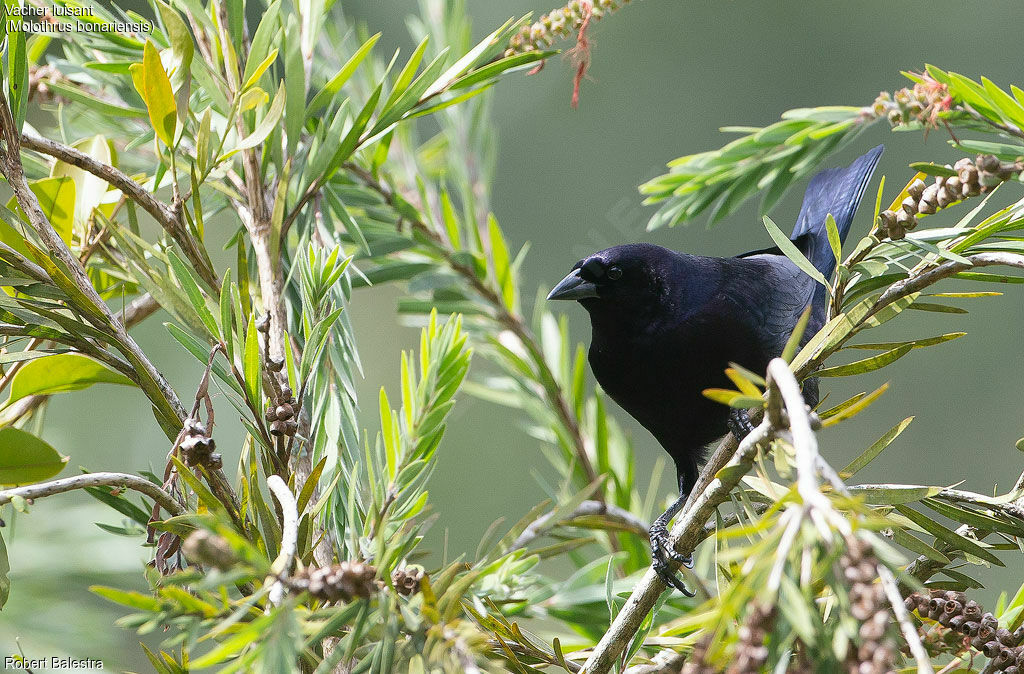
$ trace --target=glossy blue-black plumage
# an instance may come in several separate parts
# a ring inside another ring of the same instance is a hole
[[[575,299],[589,312],[593,329],[589,358],[595,377],[609,396],[650,431],[675,461],[682,495],[690,492],[697,478],[697,465],[707,444],[726,433],[729,409],[702,396],[702,390],[713,387],[732,387],[723,372],[730,361],[763,373],[770,359],[780,354],[801,313],[810,302],[814,307],[808,335],[824,322],[825,290],[776,249],[766,249],[728,259],[690,255],[647,244],[629,244],[606,249],[580,261],[552,292],[549,299]],[[883,149],[880,145],[845,168],[824,170],[811,179],[792,237],[810,261],[828,278],[836,264],[824,223],[831,212],[843,240]],[[804,391],[810,403],[816,402],[817,387],[813,382]]]

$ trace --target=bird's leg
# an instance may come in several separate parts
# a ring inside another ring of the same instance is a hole
[[[652,555],[652,567],[665,584],[678,590],[689,598],[695,596],[675,574],[670,565],[673,561],[691,569],[693,565],[692,556],[677,552],[669,539],[668,524],[683,507],[696,482],[697,468],[695,460],[688,456],[683,465],[677,465],[680,496],[654,522],[649,530]]]
[[[649,530],[652,555],[652,567],[665,584],[678,590],[686,596],[691,597],[695,596],[674,573],[670,566],[670,560],[692,569],[693,563],[692,556],[677,552],[672,545],[668,533],[667,525],[685,504],[688,494],[681,494],[669,507],[664,513],[657,518]]]
[[[750,419],[749,412],[744,409],[737,409],[735,408],[730,410],[727,424],[730,431],[736,438],[737,440],[741,440],[755,429]]]

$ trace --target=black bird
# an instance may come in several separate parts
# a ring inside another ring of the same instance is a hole
[[[691,596],[682,581],[669,571],[668,558],[691,567],[693,559],[675,552],[668,543],[667,526],[694,487],[706,445],[731,430],[742,436],[751,429],[748,419],[701,395],[705,388],[730,386],[724,371],[732,361],[756,372],[763,372],[772,358],[779,356],[807,304],[814,306],[805,335],[810,337],[823,325],[826,312],[825,289],[790,261],[776,246],[729,258],[695,256],[648,244],[630,244],[611,247],[579,261],[548,295],[549,300],[577,300],[590,314],[593,335],[588,357],[596,379],[611,398],[652,433],[675,462],[680,496],[651,527],[652,565],[664,582]],[[832,215],[843,241],[884,147],[878,146],[846,167],[820,171],[810,180],[791,240],[827,279],[835,269],[835,258],[827,237],[826,215]],[[805,381],[804,396],[813,407],[819,399],[815,380]]]

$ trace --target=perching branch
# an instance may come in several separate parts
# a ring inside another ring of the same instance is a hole
[[[125,487],[141,493],[151,498],[171,515],[176,516],[184,514],[185,510],[168,492],[144,478],[127,473],[105,472],[99,472],[80,475],[22,487],[0,490],[0,506],[8,503],[15,497],[30,499],[43,497],[89,487],[107,486],[112,487]]]
[[[774,378],[784,369],[791,378],[787,364],[778,358],[769,365],[768,380],[768,412],[762,422],[741,441],[729,460],[735,441],[731,434],[723,441],[704,469],[685,509],[672,528],[670,541],[674,549],[684,553],[691,552],[702,537],[705,524],[719,504],[724,503],[750,467],[759,449],[765,448],[780,428],[772,423],[781,419],[781,398]],[[631,595],[584,665],[586,674],[604,674],[609,671],[627,646],[666,587],[653,569],[649,569],[634,589]],[[734,469],[719,475],[724,465]]]

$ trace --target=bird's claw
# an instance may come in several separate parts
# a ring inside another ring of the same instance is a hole
[[[755,429],[750,419],[749,413],[744,409],[734,409],[730,410],[727,424],[730,431],[738,440],[742,440],[747,435]]]
[[[656,527],[650,531],[650,537],[652,556],[652,567],[662,581],[668,586],[674,588],[689,598],[696,594],[688,589],[682,579],[678,577],[670,566],[670,561],[677,563],[688,568],[692,568],[693,564],[692,556],[680,553],[671,546],[666,528]]]

